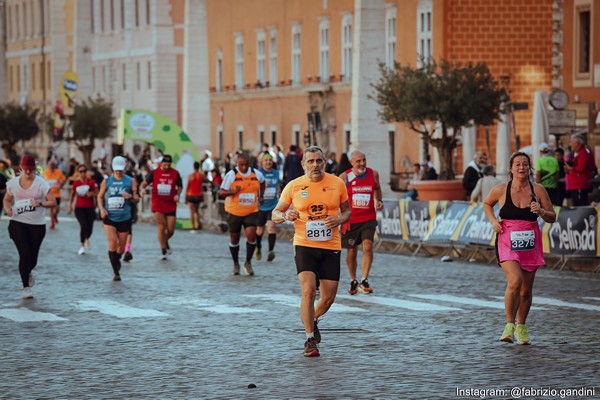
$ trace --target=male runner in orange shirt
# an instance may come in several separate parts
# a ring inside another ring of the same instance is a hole
[[[295,261],[302,292],[301,315],[307,338],[304,348],[304,357],[320,356],[317,344],[322,340],[318,327],[318,318],[325,314],[334,302],[340,278],[341,241],[339,226],[349,220],[351,213],[345,182],[333,175],[325,173],[326,159],[322,150],[314,146],[306,149],[301,163],[306,174],[288,183],[282,193],[279,201],[272,214],[272,221],[279,224],[286,220],[293,221],[295,230],[294,241]],[[316,287],[317,278],[320,280],[320,298],[315,309]]]

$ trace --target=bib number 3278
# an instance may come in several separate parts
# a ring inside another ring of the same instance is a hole
[[[516,231],[510,232],[511,246],[512,251],[521,251],[530,250],[534,249],[535,241],[535,232],[532,230],[525,231]]]
[[[332,239],[332,229],[327,227],[323,221],[310,221],[306,223],[306,239],[312,241],[328,241]]]

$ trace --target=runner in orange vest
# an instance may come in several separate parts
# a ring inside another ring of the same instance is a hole
[[[257,170],[250,168],[250,156],[246,153],[240,153],[237,157],[237,167],[226,174],[221,185],[219,194],[225,198],[225,209],[229,215],[227,221],[230,234],[230,250],[233,261],[233,275],[240,275],[239,254],[239,243],[243,225],[246,238],[246,257],[244,268],[248,275],[254,275],[251,260],[256,247],[256,230],[259,212],[258,205],[264,201],[263,196],[265,188],[265,180],[263,175]]]

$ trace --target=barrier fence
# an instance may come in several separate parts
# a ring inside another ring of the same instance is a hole
[[[378,227],[377,234],[380,239],[396,241],[401,246],[405,244],[414,246],[414,254],[423,249],[425,245],[433,245],[445,247],[458,251],[462,249],[473,253],[490,250],[495,244],[495,234],[484,212],[482,203],[470,203],[462,201],[416,201],[384,199],[384,210],[377,212]],[[572,257],[596,258],[599,262],[600,254],[598,218],[599,207],[555,207],[558,219],[552,224],[545,223],[540,217],[538,221],[542,234],[543,254],[559,256],[559,261],[554,265],[562,269]]]

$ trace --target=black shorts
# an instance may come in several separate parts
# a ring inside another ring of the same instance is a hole
[[[311,271],[315,273],[318,279],[327,280],[339,281],[340,275],[340,270],[341,250],[332,250],[295,245],[294,248],[294,257],[298,274],[305,271]]]
[[[378,225],[376,220],[372,220],[359,223],[351,224],[350,229],[344,234],[342,234],[342,248],[352,248],[357,246],[362,243],[363,240],[369,240],[373,242],[377,226]]]
[[[131,233],[132,229],[132,220],[130,219],[125,221],[117,222],[111,220],[107,218],[103,218],[103,224],[115,227],[118,233]]]
[[[228,214],[227,220],[229,231],[235,233],[239,233],[243,227],[248,227],[257,226],[258,218],[258,212],[243,216],[237,216],[232,214]]]
[[[201,196],[186,196],[186,200],[188,203],[197,204],[195,205],[202,203],[203,201],[203,197]]]
[[[56,197],[58,198],[55,198],[57,206],[60,206],[61,202],[61,198],[60,197]]]
[[[155,213],[162,214],[166,216],[166,217],[173,216],[171,217],[176,217],[176,211],[171,211],[173,212],[160,213],[162,212],[153,212]]]
[[[272,211],[274,210],[264,211],[259,210],[258,219],[258,226],[262,227],[266,225],[266,222],[271,220],[272,216]]]

